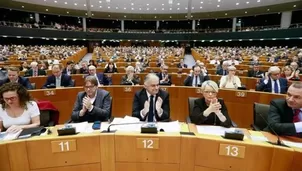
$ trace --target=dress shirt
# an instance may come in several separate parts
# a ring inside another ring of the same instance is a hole
[[[193,74],[192,78],[193,76],[192,85],[194,87],[198,87],[198,85],[202,85],[200,83],[200,77],[199,76],[195,76],[194,74]],[[195,85],[196,79],[197,77],[197,85]]]
[[[294,123],[295,127],[297,133],[301,133],[302,131],[302,108],[300,108],[300,112],[298,116],[300,120],[300,122],[298,122]]]
[[[153,100],[153,104],[154,108],[153,109],[154,119],[153,119],[155,123],[156,121],[156,116],[155,118],[156,112],[156,101],[155,100],[157,95],[154,95]],[[148,99],[149,104],[150,102],[149,103],[150,99],[151,94],[147,91],[146,91]],[[142,112],[144,110],[143,108],[140,112],[141,117],[144,118],[145,117]],[[159,117],[161,117],[163,113],[163,110],[161,110],[161,113],[157,113]],[[148,121],[148,117],[147,116],[145,121]]]
[[[273,79],[271,79],[271,84],[272,88],[271,86],[272,93],[280,93],[281,92],[281,88],[279,80],[280,79],[276,80],[277,82],[278,88],[278,92],[275,92],[274,90],[275,86],[274,88],[275,84],[274,86],[275,83]],[[263,80],[264,84],[267,84],[269,80],[264,80],[264,82]]]
[[[97,80],[98,86],[100,86],[99,80],[97,74],[94,74],[94,76],[95,76]]]
[[[61,87],[61,76],[57,77],[55,77],[56,79],[56,87]]]
[[[93,104],[97,96],[97,92],[96,90],[95,96],[92,98],[90,98],[88,97],[92,105],[91,105],[90,109],[87,110],[90,112],[92,111],[94,107]]]

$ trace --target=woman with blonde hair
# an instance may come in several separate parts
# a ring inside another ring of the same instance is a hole
[[[222,99],[218,99],[217,96],[219,90],[218,85],[213,81],[209,80],[202,83],[201,89],[203,97],[200,98],[194,101],[194,104],[193,111],[190,115],[190,117],[191,121],[195,124],[213,125],[217,125],[227,127],[231,127],[232,123],[230,117],[229,117],[227,108],[223,100]]]
[[[299,70],[294,71],[294,67],[293,69],[292,67],[287,65],[288,66],[283,67],[281,77],[286,78],[288,80],[296,81],[300,81],[301,80],[299,76]]]
[[[228,75],[223,76],[221,77],[219,86],[220,88],[237,89],[239,87],[241,87],[241,82],[238,76],[234,75],[236,74],[236,67],[232,66],[229,66],[228,69]]]

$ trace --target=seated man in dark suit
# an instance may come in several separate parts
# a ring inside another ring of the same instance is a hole
[[[159,88],[159,79],[155,74],[151,73],[146,76],[146,77],[144,81],[144,87],[143,89],[136,92],[134,97],[132,109],[132,116],[138,118],[142,121],[152,122],[157,121],[168,121],[170,117],[170,113],[169,94]]]
[[[211,80],[210,79],[208,75],[203,75],[205,74],[201,71],[201,67],[199,65],[195,65],[197,66],[194,66],[193,73],[189,73],[191,74],[185,79],[184,84],[186,86],[200,87],[203,82],[207,80]]]
[[[85,76],[95,76],[98,82],[98,86],[106,85],[110,85],[113,83],[109,82],[109,81],[107,77],[102,73],[96,73],[97,71],[96,72],[96,67],[92,65],[88,67],[89,70],[89,74]]]
[[[76,101],[73,109],[71,118],[73,122],[82,122],[86,121],[90,122],[99,121],[108,121],[110,113],[111,104],[110,95],[108,91],[101,89],[98,88],[98,82],[95,76],[87,76],[85,79],[84,87],[85,91],[81,92],[78,93]]]
[[[30,69],[26,71],[24,76],[27,77],[32,77],[41,76],[45,76],[46,74],[47,73],[43,70],[38,68],[38,63],[34,61],[35,62],[31,62],[31,69]]]
[[[88,62],[86,61],[82,61],[81,64],[81,68],[79,69],[79,73],[82,74],[88,74],[89,73],[88,68]]]
[[[275,99],[271,101],[268,116],[268,124],[269,122],[271,128],[279,135],[284,135],[297,136],[302,137],[302,82],[294,82],[289,88],[285,99]],[[268,126],[265,130],[270,130],[273,134],[273,132]]]
[[[217,67],[217,69],[216,74],[219,75],[228,75],[228,69],[227,69],[229,66],[230,65],[228,61],[224,61],[221,66],[222,67]]]
[[[265,75],[265,78],[261,79],[259,84],[256,87],[256,91],[261,91],[274,93],[278,93],[285,94],[287,91],[287,86],[288,84],[287,79],[283,78],[280,77],[280,68],[276,66],[271,66],[268,71]]]
[[[62,74],[62,66],[59,64],[54,64],[52,67],[52,72],[53,74],[47,78],[46,82],[43,86],[42,88],[44,89],[46,88],[50,88],[67,87],[74,87],[71,77],[65,74]]]
[[[156,74],[158,75],[156,76],[158,76],[160,81],[160,85],[170,85],[172,84],[171,79],[171,75],[168,74],[168,66],[166,65],[162,65],[161,68],[161,72]]]
[[[15,67],[9,67],[7,72],[8,78],[5,79],[0,81],[0,86],[6,83],[11,82],[17,82],[22,85],[27,89],[29,90],[33,89],[33,88],[30,82],[29,83],[29,79],[24,77],[19,76],[19,69]]]
[[[182,60],[181,58],[180,63],[177,64],[177,68],[187,68],[188,67],[186,63],[185,65],[183,58]]]
[[[259,65],[254,65],[252,70],[249,70],[248,73],[248,77],[265,78],[264,77],[264,73],[258,69],[260,68]]]
[[[74,63],[72,61],[68,61],[67,64],[66,68],[63,69],[62,73],[65,74],[69,75],[76,74],[77,74],[77,71],[74,67]]]

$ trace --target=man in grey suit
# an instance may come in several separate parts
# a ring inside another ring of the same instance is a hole
[[[185,79],[184,84],[186,86],[200,87],[203,82],[209,80],[210,80],[209,76],[204,74],[202,71],[200,66],[198,65],[197,65],[193,67],[193,73],[189,73],[191,74]]]
[[[72,114],[71,119],[74,122],[82,122],[86,121],[90,122],[99,121],[106,121],[109,119],[110,115],[111,102],[110,95],[108,91],[102,89],[98,89],[98,82],[95,76],[87,76],[85,79],[84,85],[85,91],[81,92],[78,93],[76,101],[73,110]]]

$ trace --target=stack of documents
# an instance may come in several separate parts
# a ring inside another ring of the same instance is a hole
[[[201,134],[211,135],[224,136],[226,131],[233,131],[236,129],[234,128],[227,128],[219,126],[196,126],[197,128],[198,133]]]
[[[114,125],[110,127],[111,132],[112,131],[114,130],[118,131],[131,132],[140,132],[141,130],[141,126],[147,122],[141,122],[138,118],[134,117],[126,116],[123,118],[114,118],[114,119],[110,124],[108,123],[102,123],[101,126],[101,131],[105,131],[108,129],[109,125],[116,124],[125,124],[123,125]],[[161,129],[165,132],[180,132],[180,125],[178,121],[173,121],[175,122],[157,122],[156,125],[159,132]]]
[[[22,131],[22,130],[19,131],[15,133],[12,133],[0,132],[0,140],[12,140],[17,139],[20,134]]]
[[[286,145],[290,147],[302,148],[302,143],[299,143],[287,141],[283,140],[282,142]]]

